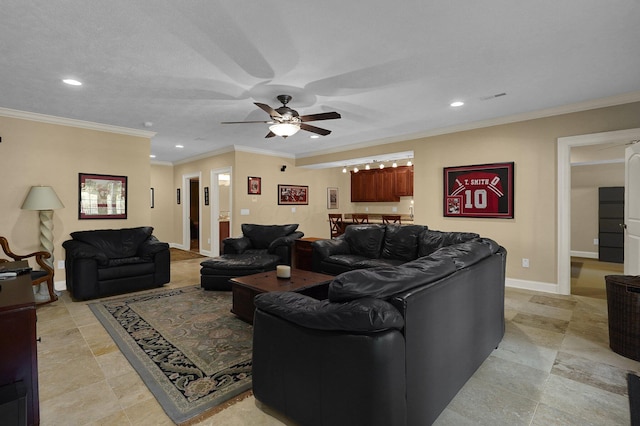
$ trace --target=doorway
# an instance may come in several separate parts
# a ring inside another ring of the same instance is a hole
[[[200,236],[199,206],[200,202],[199,197],[199,179],[190,179],[189,182],[190,187],[189,190],[189,207],[190,237],[190,243],[189,250],[199,252],[200,242]]]
[[[194,251],[199,253],[201,249],[200,245],[201,239],[201,226],[202,222],[201,218],[200,199],[200,193],[201,173],[183,175],[182,194],[184,193],[182,203],[183,207],[182,212],[183,221],[182,232],[183,236],[182,249]]]
[[[557,181],[558,211],[557,223],[558,228],[557,261],[557,293],[566,295],[571,294],[571,224],[570,220],[571,212],[571,147],[605,144],[618,142],[625,143],[631,140],[640,138],[640,129],[624,130],[576,136],[558,138],[557,149],[557,162],[558,177]]]

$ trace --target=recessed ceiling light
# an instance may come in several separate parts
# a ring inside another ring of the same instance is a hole
[[[460,101],[455,101],[450,104],[451,107],[459,107],[464,105],[464,102]]]
[[[150,158],[156,158],[156,155],[152,154],[150,154]]]
[[[76,86],[81,86],[82,84],[81,82],[74,79],[63,79],[62,81],[66,84]]]
[[[179,144],[175,145],[176,148],[184,148],[184,146]]]
[[[321,137],[318,135],[311,135],[310,138],[315,139]]]

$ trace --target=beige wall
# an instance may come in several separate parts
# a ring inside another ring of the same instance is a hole
[[[175,212],[173,207],[175,203],[175,192],[173,189],[173,180],[174,167],[171,165],[166,165],[152,164],[150,168],[150,185],[154,190],[154,208],[150,210],[150,220],[154,227],[154,233],[160,241],[169,242],[174,241],[174,230]]]
[[[428,225],[432,229],[467,231],[477,232],[494,239],[508,249],[507,277],[513,279],[537,283],[557,283],[557,138],[567,136],[595,133],[640,127],[640,103],[629,104],[580,112],[461,132],[325,155],[300,159],[297,165],[305,165],[410,150],[414,151],[414,181],[415,223]],[[443,167],[515,161],[515,219],[497,219],[444,218],[442,214],[443,188],[442,176]],[[522,268],[521,258],[529,258],[530,268]]]
[[[573,166],[571,170],[571,252],[581,252],[585,254],[597,255],[598,246],[593,243],[594,238],[598,238],[598,187],[625,186],[624,168],[624,163],[615,163],[611,164],[587,165]]]
[[[64,251],[61,246],[71,232],[82,230],[130,227],[150,224],[149,192],[150,172],[149,160],[150,138],[106,132],[56,124],[51,124],[24,119],[0,116],[0,180],[3,184],[0,191],[2,201],[0,205],[0,235],[7,237],[13,251],[19,254],[25,254],[39,249],[39,220],[37,212],[21,210],[21,206],[31,186],[36,185],[51,185],[66,208],[54,211],[54,255],[56,262],[64,259]],[[78,220],[78,176],[79,172],[88,173],[128,176],[127,220]],[[55,282],[64,280],[64,269],[56,269]]]
[[[240,223],[297,223],[307,236],[329,237],[327,213],[360,211],[364,204],[350,204],[350,177],[336,169],[315,170],[299,166],[407,150],[414,150],[414,178],[415,222],[428,225],[432,229],[472,231],[493,238],[509,250],[507,276],[512,279],[546,283],[556,283],[557,257],[556,144],[559,137],[640,127],[640,102],[390,144],[296,160],[245,152],[232,152],[172,166],[149,165],[150,142],[147,138],[4,117],[0,117],[0,177],[4,183],[2,191],[0,234],[8,237],[17,251],[32,251],[38,248],[38,218],[36,213],[19,209],[30,186],[45,183],[55,188],[66,207],[54,213],[55,259],[65,257],[60,245],[74,230],[147,225],[154,225],[161,240],[180,245],[183,239],[184,175],[193,174],[200,176],[202,187],[211,187],[211,170],[232,167],[232,235],[240,235]],[[501,162],[515,161],[515,220],[444,218],[442,214],[442,167]],[[78,172],[124,175],[129,177],[128,220],[77,220],[77,178]],[[291,210],[291,206],[278,206],[277,201],[277,184],[309,185],[310,204]],[[212,248],[206,241],[211,232],[211,206],[201,205],[202,250],[206,252]],[[340,209],[329,211],[326,205],[326,187],[339,187]],[[247,194],[247,176],[262,177],[262,194],[257,196]],[[149,187],[155,188],[155,209],[149,207]],[[391,209],[392,205],[371,203],[371,209]],[[181,188],[183,203],[178,205],[175,199],[176,188]],[[530,268],[521,268],[522,257],[530,258]],[[399,210],[405,210],[407,200],[398,203]],[[240,216],[241,209],[249,209],[249,216]],[[57,271],[56,281],[64,278],[63,271]],[[288,165],[285,172],[280,171],[281,165]]]

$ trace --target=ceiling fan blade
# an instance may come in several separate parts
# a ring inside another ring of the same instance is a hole
[[[340,119],[341,117],[340,113],[334,112],[329,112],[325,113],[321,113],[301,116],[299,117],[302,122],[314,121],[325,120],[336,119]]]
[[[281,114],[279,113],[268,105],[266,104],[254,102],[254,104],[266,112],[272,117],[281,117]]]
[[[269,132],[265,137],[266,138],[271,138],[276,136],[276,134],[270,131]]]
[[[304,130],[325,136],[330,134],[332,132],[331,131],[314,126],[303,123],[301,123],[300,126],[301,129]]]
[[[236,124],[253,123],[275,123],[272,121],[238,121],[236,122],[222,122],[219,124]]]

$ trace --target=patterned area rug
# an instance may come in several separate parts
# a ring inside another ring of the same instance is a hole
[[[191,423],[217,411],[217,407],[251,388],[252,327],[229,312],[231,304],[231,292],[204,291],[199,287],[187,287],[119,298],[90,304],[91,309],[172,420],[178,424]]]

